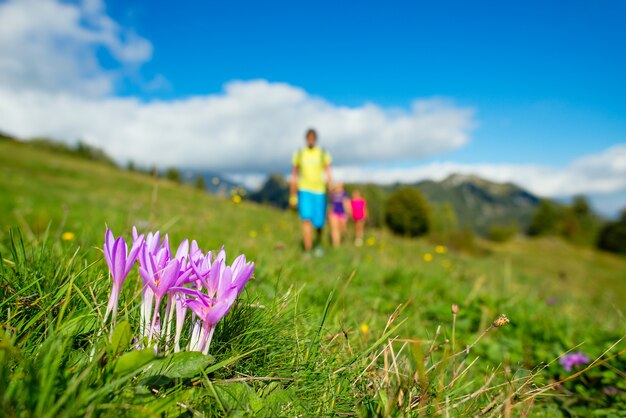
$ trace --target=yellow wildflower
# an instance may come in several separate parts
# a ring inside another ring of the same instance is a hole
[[[435,248],[435,252],[438,254],[445,254],[447,251],[447,247],[443,245],[437,245]]]
[[[374,246],[376,242],[376,241],[375,237],[369,237],[368,239],[367,237],[366,244],[369,246]]]
[[[242,199],[239,195],[236,194],[232,196],[232,201],[236,204],[237,204],[241,203]]]
[[[430,253],[425,253],[423,256],[423,258],[425,262],[428,262],[432,261],[433,257],[434,256]]]
[[[257,235],[257,231],[255,230],[251,230],[249,233],[249,237],[251,238],[255,238]]]
[[[72,232],[64,232],[61,236],[62,239],[66,241],[69,241],[74,239],[75,238],[75,234]]]
[[[369,328],[367,324],[363,323],[362,325],[361,323],[360,329],[363,334],[367,334],[369,330]]]

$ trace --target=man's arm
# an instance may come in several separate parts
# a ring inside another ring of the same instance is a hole
[[[291,178],[290,185],[290,193],[289,202],[290,206],[295,207],[297,204],[297,198],[295,198],[297,191],[297,185],[299,172],[298,167],[299,166],[293,165]]]
[[[329,190],[332,188],[332,180],[330,164],[325,164],[325,170],[327,181],[327,186]]]
[[[295,194],[297,191],[297,185],[299,172],[298,168],[295,164],[292,168],[292,171],[290,185],[290,194]]]

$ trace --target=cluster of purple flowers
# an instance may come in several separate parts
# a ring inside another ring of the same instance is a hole
[[[167,233],[161,241],[161,232],[141,234],[133,227],[133,242],[130,250],[122,237],[115,238],[111,230],[107,229],[105,236],[104,254],[112,279],[112,289],[104,319],[106,323],[110,314],[114,324],[117,313],[119,298],[123,284],[136,261],[139,265],[139,273],[143,283],[139,343],[158,349],[158,342],[163,340],[168,348],[173,341],[175,353],[180,351],[181,336],[187,315],[187,310],[191,310],[189,350],[207,354],[216,325],[220,319],[228,313],[237,297],[253,274],[254,264],[247,261],[244,255],[237,257],[230,266],[226,265],[226,255],[223,247],[214,258],[213,252],[205,253],[199,249],[197,242],[185,239],[174,254],[171,253]]]
[[[566,354],[560,358],[559,362],[568,373],[575,367],[589,363],[589,358],[579,351],[580,352],[570,353]]]

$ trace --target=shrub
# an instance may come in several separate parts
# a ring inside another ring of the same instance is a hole
[[[178,169],[171,167],[166,170],[165,174],[165,178],[169,180],[177,183],[181,183],[182,179],[181,173]]]
[[[200,175],[197,175],[194,184],[195,188],[200,190],[205,191],[206,189],[206,183],[204,177]]]
[[[57,153],[75,156],[84,159],[100,162],[112,166],[116,166],[115,161],[101,149],[79,140],[74,146],[61,142],[46,138],[34,138],[29,140],[29,144],[35,148],[47,150]]]
[[[519,230],[518,226],[515,224],[507,224],[509,225],[501,224],[494,224],[489,227],[487,234],[487,238],[492,241],[497,242],[504,242],[508,241],[518,234]]]
[[[597,216],[593,212],[587,200],[584,196],[576,196],[573,201],[570,207],[566,208],[561,234],[568,240],[576,244],[585,245],[593,245],[597,240],[601,222]]]
[[[385,216],[386,223],[393,232],[398,234],[412,237],[422,235],[429,231],[429,210],[427,202],[420,192],[416,188],[404,187],[393,193],[389,198],[386,205]]]
[[[449,202],[440,203],[432,205],[432,215],[430,220],[431,232],[438,236],[447,237],[459,230],[459,224],[457,215],[454,206]]]
[[[289,205],[289,185],[282,175],[278,174],[271,174],[259,190],[251,194],[250,198],[251,200],[259,203],[268,204],[285,210]]]
[[[626,254],[626,209],[624,209],[619,220],[614,222],[610,222],[605,225],[600,232],[597,247],[600,249],[616,253]]]
[[[474,231],[469,227],[465,227],[448,235],[446,242],[449,247],[454,250],[469,253],[476,253],[480,250],[477,246]]]
[[[553,202],[543,198],[535,211],[530,222],[527,232],[529,236],[536,236],[556,234],[560,231],[560,224],[562,217],[562,209]]]

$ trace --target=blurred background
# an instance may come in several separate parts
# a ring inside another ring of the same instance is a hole
[[[576,242],[596,245],[602,225],[618,220],[626,204],[626,104],[626,57],[619,52],[626,39],[621,21],[626,11],[623,2],[532,2],[520,4],[446,2],[435,4],[399,1],[385,7],[375,2],[335,2],[295,5],[290,2],[215,2],[115,1],[8,0],[0,2],[0,129],[4,137],[101,160],[128,170],[151,172],[223,195],[235,195],[285,208],[285,181],[294,151],[302,145],[306,128],[317,128],[321,145],[332,154],[335,179],[351,184],[367,184],[365,193],[372,206],[372,226],[383,226],[385,199],[403,183],[421,191],[433,209],[433,229],[443,232],[460,228],[497,239],[520,234],[558,234]]]

